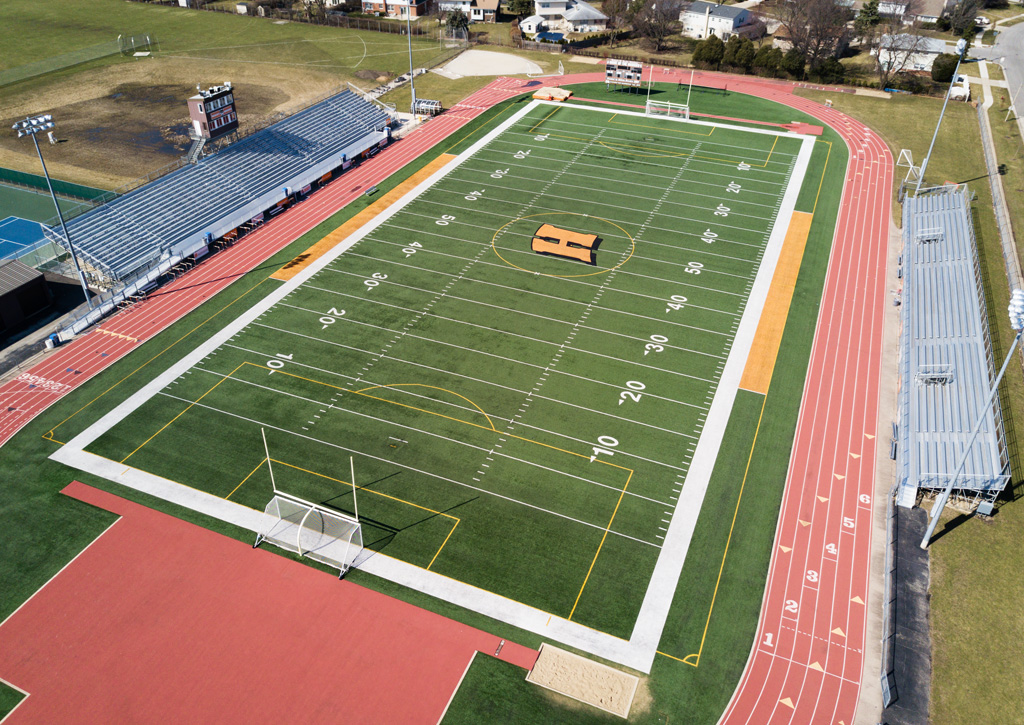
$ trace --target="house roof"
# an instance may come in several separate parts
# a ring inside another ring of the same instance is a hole
[[[6,294],[20,288],[23,284],[43,275],[43,273],[26,265],[18,260],[6,260],[0,262],[0,295]]]
[[[538,15],[531,15],[520,22],[520,25],[527,24],[537,24],[545,22],[545,17]]]
[[[485,10],[490,10],[497,11],[499,4],[499,0],[474,0],[474,5]]]
[[[703,15],[708,14],[713,17],[733,19],[748,11],[742,8],[706,2],[703,0],[696,0],[685,13]]]
[[[563,18],[568,21],[599,20],[608,20],[607,16],[583,0],[576,0],[573,6],[563,13]]]
[[[908,50],[913,47],[916,42],[916,52],[923,53],[934,53],[938,54],[946,52],[946,42],[937,38],[919,37],[903,33],[896,35],[883,35],[879,47],[883,49]]]
[[[919,4],[914,9],[915,14],[919,17],[941,17],[944,13],[948,4],[947,0],[919,0]]]

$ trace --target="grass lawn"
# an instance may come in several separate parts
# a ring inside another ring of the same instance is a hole
[[[1020,682],[1024,677],[1024,620],[1016,604],[1024,597],[1024,587],[1016,572],[1020,565],[1019,541],[1024,533],[1024,508],[1017,499],[1005,498],[991,523],[970,519],[942,534],[931,546],[931,617],[933,644],[932,723],[1011,723],[1023,721],[1016,692],[990,688],[993,681]],[[995,358],[1001,362],[1014,335],[1004,313],[1009,293],[982,152],[975,108],[961,104],[949,105],[928,172],[928,181],[966,181],[977,195],[974,218]],[[917,164],[923,158],[940,108],[941,100],[895,97],[887,101],[845,95],[833,99],[835,107],[869,124],[884,137],[895,155],[902,148],[912,148]],[[1024,380],[1019,367],[1011,366],[1000,391],[1017,497],[1020,493],[1022,458],[1018,431],[1024,423]],[[1014,163],[1005,132],[996,134],[1003,158],[1010,153],[1014,179],[1018,179],[1019,160]],[[1014,196],[1016,187],[1006,186],[1007,196]],[[991,694],[983,699],[975,695],[983,690]],[[1019,214],[1020,199],[1012,200]],[[809,91],[810,97],[824,97]]]
[[[1019,127],[1012,113],[1006,121],[1009,101],[1007,93],[1003,88],[995,96],[995,102],[989,110],[989,119],[996,147],[997,162],[1001,167],[1003,188],[1009,211],[1019,255],[1024,255],[1024,143],[1021,138]]]
[[[820,294],[845,162],[845,148],[833,145],[838,138],[828,130],[816,149],[807,178],[820,179],[829,158],[822,194],[802,193],[797,209],[817,211],[773,383],[767,399],[753,394],[740,395],[727,434],[728,447],[715,470],[697,533],[702,547],[683,570],[684,585],[670,616],[671,634],[649,680],[653,703],[643,721],[656,723],[670,713],[673,721],[712,722],[719,716],[742,670],[754,632],[787,464],[791,440]],[[11,611],[110,522],[107,514],[61,497],[57,492],[72,476],[245,541],[246,533],[89,476],[78,475],[44,458],[55,446],[39,436],[55,428],[55,437],[67,441],[224,323],[276,285],[265,277],[361,208],[362,199],[242,279],[199,310],[64,399],[61,405],[42,415],[5,446],[0,465],[0,478],[20,481],[20,486],[0,489],[0,520],[19,522],[16,535],[4,541],[0,558],[0,613]],[[693,110],[792,122],[802,114],[736,94],[696,94],[692,100]],[[351,579],[485,629],[496,630],[491,621],[356,571]],[[524,645],[537,646],[540,638],[522,631],[508,634]],[[722,516],[737,517],[729,549]],[[747,481],[737,480],[737,461],[751,460]],[[758,419],[762,420],[757,446],[750,450]],[[675,87],[665,90],[667,100],[677,100]],[[707,594],[718,589],[714,609]]]
[[[50,111],[56,119],[58,136],[67,141],[44,150],[53,176],[107,189],[114,188],[176,160],[188,148],[186,98],[194,93],[196,82],[205,85],[231,80],[235,85],[239,118],[242,125],[258,122],[277,112],[292,112],[349,81],[365,89],[377,86],[379,78],[393,77],[408,70],[407,40],[404,36],[293,23],[277,24],[273,20],[116,0],[97,0],[87,3],[65,3],[58,0],[13,0],[4,4],[4,32],[0,41],[0,63],[19,64],[50,58],[72,50],[114,40],[122,33],[153,34],[160,46],[153,58],[137,59],[116,55],[1,87],[0,102],[8,118]],[[4,133],[0,138],[0,166],[38,173],[38,163],[31,145]],[[413,40],[414,63],[428,67],[446,51],[434,40]]]

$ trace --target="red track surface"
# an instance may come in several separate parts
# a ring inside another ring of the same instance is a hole
[[[877,416],[892,160],[886,145],[870,130],[841,113],[792,95],[792,84],[716,74],[695,73],[694,84],[740,91],[792,106],[832,126],[848,144],[851,157],[802,404],[755,645],[743,676],[722,720],[729,723],[851,723],[856,709],[862,671],[866,616],[867,599],[870,558],[875,438]],[[134,342],[95,331],[48,358],[30,373],[70,389],[163,328],[260,261],[341,207],[368,185],[378,181],[494,103],[527,88],[526,81],[499,79],[395,146],[177,282],[140,309],[109,319],[102,329],[138,339]],[[0,444],[65,391],[49,392],[17,382],[1,387]],[[547,85],[602,81],[603,72],[545,79]],[[654,73],[657,81],[689,81],[690,72],[664,71]]]
[[[123,516],[0,627],[0,676],[30,694],[10,716],[9,723],[357,722],[362,723],[437,723],[475,651],[494,655],[500,638],[283,558],[74,481],[63,493]],[[538,652],[506,641],[499,658],[527,669],[531,668]]]

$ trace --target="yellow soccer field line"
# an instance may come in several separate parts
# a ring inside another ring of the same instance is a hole
[[[832,147],[832,142],[819,140],[818,143],[824,143],[828,144],[828,148],[822,173],[811,214],[815,213],[817,205],[819,199],[829,160]]]
[[[230,373],[216,383],[201,396],[190,404],[184,409],[136,448],[120,462],[124,463],[137,452],[151,441],[209,394],[246,364],[247,363],[241,363]]]
[[[364,396],[367,391],[379,388],[421,387],[445,392],[457,397],[467,402],[482,414],[487,420],[491,430],[497,431],[491,419],[483,409],[472,400],[453,391],[436,386],[416,383],[397,383],[393,384],[385,384],[369,386],[353,392]]]
[[[746,363],[739,388],[766,395],[774,369],[808,237],[813,215],[806,212],[793,212],[783,245],[780,257],[773,276],[751,348]]]
[[[654,128],[649,125],[614,120],[620,115],[615,113],[608,121],[609,124],[632,126],[652,130],[662,131],[672,133],[694,135],[705,137],[712,135],[716,127],[711,125],[711,130],[707,133],[698,133],[694,131],[689,131],[667,128]]]
[[[360,486],[356,484],[356,489],[425,511],[450,519],[454,521],[452,528],[432,558],[426,568],[428,571],[454,532],[461,520],[459,517],[429,508],[395,496]],[[347,486],[351,486],[352,482],[339,479],[275,459],[271,459],[273,463],[297,470]]]
[[[725,564],[746,482],[748,477],[767,398],[766,395],[762,402],[762,407],[751,445],[745,470],[730,527],[718,574],[700,644],[697,653],[690,654],[682,661],[695,667],[699,666],[700,657],[703,649]],[[695,662],[688,661],[691,657],[695,657]]]
[[[263,458],[255,468],[229,493],[225,496],[225,500],[229,499],[236,492],[267,462],[267,458]]]
[[[587,583],[602,549],[606,539],[629,484],[632,475],[631,471],[624,486],[620,491],[620,495],[607,526],[606,526],[597,550],[594,556],[583,583],[578,593],[571,610],[566,621],[571,621]]]
[[[376,201],[358,213],[273,274],[271,278],[282,281],[288,281],[335,247],[395,203],[416,186],[456,157],[445,152]]]
[[[536,132],[536,129],[540,127],[544,122],[558,111],[561,107],[555,107],[549,114],[539,121],[532,127],[528,133],[532,133]]]

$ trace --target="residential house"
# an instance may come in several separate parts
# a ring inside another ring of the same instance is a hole
[[[946,51],[946,43],[939,39],[915,36],[906,33],[894,35],[883,35],[881,39],[877,50],[873,50],[872,54],[877,54],[881,65],[888,68],[895,64],[902,62],[904,54],[913,51],[903,69],[909,71],[930,71],[934,61],[938,56]]]
[[[362,0],[362,12],[395,18],[404,19],[408,16],[412,20],[429,14],[428,0]],[[342,4],[342,0],[335,2],[328,0],[328,6]]]
[[[532,35],[541,32],[545,29],[545,21],[543,17],[539,15],[532,15],[522,20],[519,24],[520,30],[527,35]]]
[[[703,39],[712,35],[716,35],[724,41],[738,32],[741,27],[749,23],[751,19],[749,10],[735,6],[730,6],[697,0],[680,13],[680,20],[683,25],[682,35],[697,39]]]
[[[470,22],[485,22],[494,23],[497,19],[499,0],[438,0],[438,8],[442,13],[455,9],[459,9],[466,15]]]
[[[575,0],[563,15],[563,25],[570,33],[582,33],[603,31],[607,28],[608,17],[584,0]]]

